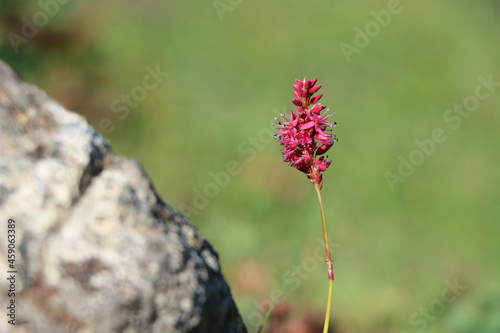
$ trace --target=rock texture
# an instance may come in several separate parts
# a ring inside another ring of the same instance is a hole
[[[246,332],[229,288],[222,275],[217,254],[212,247],[189,222],[160,199],[139,163],[113,154],[105,139],[90,126],[84,118],[65,109],[51,100],[40,90],[22,82],[6,64],[0,61],[0,218],[2,225],[0,236],[0,261],[7,264],[7,222],[9,218],[15,221],[15,284],[16,326],[9,324],[6,307],[12,297],[8,297],[9,282],[5,277],[8,268],[3,264],[0,282],[1,332],[197,332],[201,333]]]

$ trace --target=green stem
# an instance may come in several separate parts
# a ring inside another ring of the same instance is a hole
[[[333,263],[331,257],[328,239],[327,234],[326,225],[323,207],[321,192],[321,185],[317,182],[312,182],[314,183],[318,198],[320,208],[322,223],[324,240],[325,244],[326,257],[326,261],[328,269],[328,276],[329,284],[327,304],[323,333],[327,333],[328,332],[330,317],[332,298],[333,284],[334,280],[333,267]]]
[[[278,292],[278,293],[273,300],[272,303],[265,314],[265,315],[261,324],[258,328],[256,333],[261,333],[268,319],[270,314],[274,307],[276,303],[283,293],[295,275],[295,271],[293,271],[288,277]]]

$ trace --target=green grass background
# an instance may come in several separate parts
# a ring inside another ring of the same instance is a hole
[[[296,265],[304,271],[283,295],[293,308],[292,321],[310,310],[322,317],[326,301],[327,277],[325,264],[312,258],[321,238],[321,222],[314,189],[304,175],[283,163],[278,143],[267,135],[276,114],[294,109],[292,84],[295,78],[317,78],[324,96],[321,102],[336,113],[338,142],[328,154],[334,162],[324,177],[323,195],[330,239],[334,244],[335,280],[332,317],[338,332],[394,332],[487,333],[500,332],[500,215],[499,164],[500,86],[455,130],[442,118],[445,111],[474,93],[481,75],[500,83],[500,6],[497,1],[459,2],[400,1],[400,12],[348,62],[339,45],[343,42],[353,45],[356,30],[374,19],[370,12],[387,9],[387,1],[280,1],[266,2],[242,1],[226,10],[220,18],[212,1],[73,1],[60,7],[40,30],[14,53],[8,33],[21,34],[23,16],[30,19],[43,8],[36,2],[20,1],[0,4],[0,58],[10,64],[25,80],[36,84],[68,108],[83,114],[98,129],[103,118],[110,118],[115,129],[106,135],[116,152],[141,161],[162,197],[175,208],[193,204],[196,189],[202,191],[212,180],[210,173],[225,170],[228,162],[236,160],[241,169],[198,214],[190,216],[193,223],[210,241],[220,254],[223,270],[250,331],[255,331],[256,304],[268,300]],[[406,158],[417,149],[415,141],[430,138],[434,128],[441,128],[447,136],[413,173],[391,191],[384,176],[387,171],[397,173],[400,155]],[[158,67],[170,75],[122,120],[111,109],[112,101],[141,84],[148,67]],[[468,288],[443,309],[437,307],[445,282],[457,280]],[[418,311],[429,306],[432,319],[410,323],[423,318]]]

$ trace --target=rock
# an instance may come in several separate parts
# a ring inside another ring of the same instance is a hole
[[[6,64],[0,61],[0,217],[3,229],[0,235],[0,261],[7,263],[7,225],[9,218],[15,232],[15,259],[10,263],[13,267],[3,269],[0,285],[0,303],[3,310],[0,332],[191,332],[201,333],[246,332],[228,285],[222,276],[217,254],[209,243],[190,223],[159,198],[149,178],[137,162],[115,155],[106,140],[82,117],[65,109],[50,99],[40,90],[22,82]],[[9,303],[15,300],[15,326],[8,323]],[[14,275],[15,290],[5,276]]]

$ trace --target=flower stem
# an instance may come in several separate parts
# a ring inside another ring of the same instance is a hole
[[[329,287],[328,292],[327,306],[324,325],[323,333],[327,333],[328,332],[330,316],[332,299],[333,284],[334,280],[333,267],[333,262],[331,258],[330,250],[329,245],[327,233],[324,213],[321,192],[321,184],[315,181],[313,181],[317,193],[321,214],[323,231],[325,246],[326,255],[325,260],[327,264],[328,272]]]

